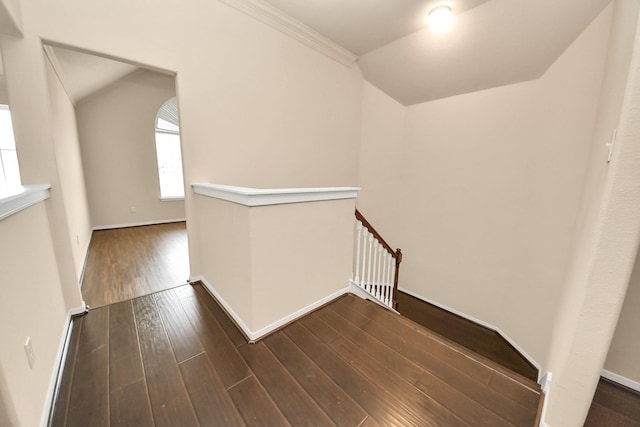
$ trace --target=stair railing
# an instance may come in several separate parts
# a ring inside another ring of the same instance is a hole
[[[355,263],[352,282],[390,308],[397,309],[397,294],[399,269],[402,258],[402,252],[400,248],[394,250],[356,208],[355,214],[356,220]]]

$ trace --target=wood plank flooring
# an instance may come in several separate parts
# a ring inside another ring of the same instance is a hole
[[[585,425],[585,427],[601,427],[605,426],[636,427],[640,427],[640,392],[630,389],[606,379],[601,378],[596,391]]]
[[[435,332],[509,369],[535,381],[538,377],[538,369],[525,358],[498,333],[433,305],[400,291],[398,291],[398,310],[401,314]]]
[[[93,233],[87,257],[82,286],[83,299],[92,307],[98,307],[138,297],[187,283],[189,272],[189,264],[186,227],[186,222],[173,223],[95,231]]]
[[[512,378],[474,353],[443,339],[415,323],[351,295],[344,296],[254,345],[247,344],[231,321],[200,284],[183,286],[92,310],[86,315],[75,319],[60,389],[53,412],[51,425],[134,426],[390,426],[533,426],[540,396],[536,383],[520,377]]]

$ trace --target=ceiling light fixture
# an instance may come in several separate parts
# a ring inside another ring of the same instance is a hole
[[[433,30],[437,32],[443,32],[449,29],[453,22],[453,14],[450,6],[445,5],[441,5],[433,8],[429,13],[426,19],[427,25]]]

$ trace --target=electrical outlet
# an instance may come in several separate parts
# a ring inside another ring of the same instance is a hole
[[[29,365],[30,369],[33,369],[35,364],[35,356],[32,345],[30,336],[29,338],[28,336],[27,338],[24,345],[25,351]]]
[[[130,213],[132,214],[136,214],[137,212],[137,208],[134,206],[133,205],[130,209]]]

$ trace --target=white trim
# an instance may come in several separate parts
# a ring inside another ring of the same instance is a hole
[[[185,197],[184,196],[166,197],[162,197],[161,195],[160,200],[160,201],[165,202],[184,201],[185,199]]]
[[[607,370],[603,369],[601,375],[603,377],[617,383],[634,390],[640,392],[640,383]]]
[[[282,188],[260,189],[217,184],[201,183],[192,184],[194,193],[210,197],[228,201],[250,207],[283,204],[345,199],[356,199],[359,187],[331,187],[309,188]]]
[[[87,307],[85,301],[82,301],[82,305],[77,308],[69,310],[66,315],[62,333],[58,349],[56,354],[54,366],[45,400],[40,423],[40,427],[47,427],[53,407],[56,388],[61,378],[64,369],[64,364],[68,348],[71,329],[71,321],[73,316],[87,312]]]
[[[486,328],[496,332],[512,346],[533,365],[535,366],[539,373],[538,382],[540,385],[541,377],[541,365],[521,347],[516,342],[510,338],[499,328],[489,323],[476,318],[467,314],[451,308],[443,304],[437,302],[404,288],[399,288],[398,290],[442,309],[450,312]]]
[[[78,273],[78,281],[79,287],[81,287],[86,267],[88,252],[92,238],[94,229],[90,229],[90,234],[83,252],[82,261],[80,269]]]
[[[151,225],[152,225],[181,222],[186,222],[186,218],[178,218],[174,219],[151,221],[147,221],[131,223],[121,224],[116,224],[96,226],[93,227],[93,231],[106,230],[112,229],[133,227]]]
[[[348,286],[323,298],[265,327],[254,332],[249,328],[215,289],[203,276],[190,276],[190,281],[201,281],[216,299],[224,308],[251,341],[255,341],[285,325],[301,317],[319,307],[349,292]]]
[[[362,299],[369,300],[375,303],[388,310],[400,315],[400,313],[394,309],[390,307],[381,301],[374,295],[369,292],[356,284],[353,280],[349,280],[349,292]]]
[[[37,203],[45,200],[49,198],[49,189],[52,187],[48,184],[38,184],[36,185],[30,185],[22,186],[7,190],[4,192],[0,192],[0,221],[12,215]]]
[[[542,389],[543,403],[540,415],[539,427],[548,427],[545,420],[546,416],[547,408],[549,400],[550,389],[553,375],[551,371],[547,371],[541,378],[539,382]]]
[[[218,0],[221,2],[258,20],[313,49],[350,68],[357,61],[358,56],[334,42],[302,23],[262,0]]]
[[[542,375],[539,381],[539,383],[541,387],[543,393],[548,393],[552,379],[552,372],[547,371],[544,375]]]
[[[549,392],[543,394],[543,403],[541,412],[540,417],[539,427],[549,427],[545,420],[546,419],[546,415],[549,399],[550,391],[547,391]]]

